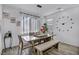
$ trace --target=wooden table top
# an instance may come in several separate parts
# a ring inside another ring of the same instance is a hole
[[[22,36],[22,38],[26,41],[30,41],[37,40],[45,38],[51,37],[51,35],[47,35],[47,36],[42,37],[44,36],[40,37],[32,36]]]

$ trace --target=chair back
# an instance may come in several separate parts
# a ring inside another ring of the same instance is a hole
[[[18,35],[19,41],[19,43],[23,43],[22,37]]]

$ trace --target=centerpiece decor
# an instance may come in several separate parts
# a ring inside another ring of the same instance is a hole
[[[46,33],[48,31],[47,24],[48,23],[44,23],[42,27],[41,25],[41,29],[40,29],[42,33]]]

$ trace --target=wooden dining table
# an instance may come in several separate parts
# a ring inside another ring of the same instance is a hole
[[[34,54],[35,52],[34,46],[41,44],[50,40],[51,40],[51,35],[38,35],[34,36],[36,35],[28,36],[23,35],[22,37],[21,35],[22,39],[24,39],[26,41],[31,43],[33,52]]]

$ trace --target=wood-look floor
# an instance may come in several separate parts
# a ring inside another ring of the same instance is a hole
[[[58,51],[58,49],[56,49],[52,48],[52,49],[48,51],[43,55],[78,55],[75,53],[62,51]],[[3,51],[2,55],[18,55],[18,47],[14,47],[14,48],[9,49],[11,48],[7,49],[5,50],[7,51]],[[22,53],[22,55],[33,55],[32,52],[31,48],[26,48],[28,49],[24,49]]]

